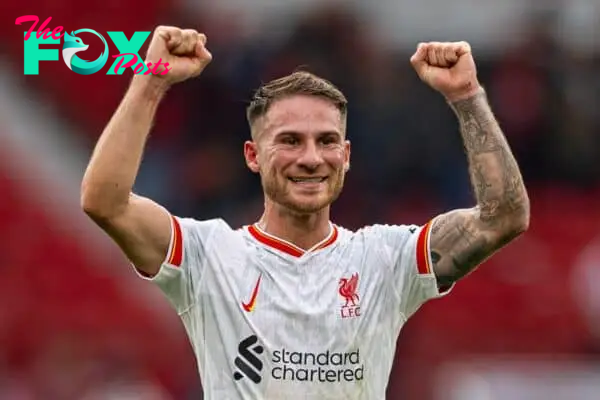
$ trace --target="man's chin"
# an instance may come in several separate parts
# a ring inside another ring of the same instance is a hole
[[[287,208],[296,213],[301,214],[311,214],[316,213],[330,206],[332,202],[330,198],[325,199],[312,199],[308,200],[300,199],[288,199],[283,205]]]

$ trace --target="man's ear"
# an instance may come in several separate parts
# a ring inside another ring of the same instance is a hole
[[[351,144],[349,140],[346,140],[344,144],[344,159],[345,157],[344,164],[344,168],[345,172],[348,172],[350,168],[350,160],[351,148]]]
[[[259,164],[258,149],[258,145],[253,141],[246,141],[244,144],[244,153],[246,164],[251,171],[257,174],[260,170]]]

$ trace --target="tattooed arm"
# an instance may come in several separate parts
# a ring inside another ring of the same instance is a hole
[[[529,223],[529,199],[516,162],[488,103],[486,96],[477,79],[477,72],[470,45],[465,42],[442,43],[441,42],[420,43],[411,59],[411,63],[422,80],[443,95],[450,104],[457,116],[469,164],[469,171],[476,198],[476,205],[473,209],[456,210],[440,216],[435,219],[431,228],[430,245],[433,267],[440,287],[447,286],[469,273],[488,257],[526,230]]]
[[[460,129],[469,163],[470,178],[474,189],[477,205],[472,209],[455,210],[437,217],[434,221],[431,230],[430,244],[433,266],[440,287],[447,286],[466,275],[492,254],[514,239],[527,229],[529,222],[529,199],[516,161],[489,105],[484,90],[480,89],[470,97],[450,103],[459,121]]]

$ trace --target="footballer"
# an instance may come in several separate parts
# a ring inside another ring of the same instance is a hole
[[[113,239],[141,276],[157,285],[180,316],[194,351],[206,400],[263,399],[384,399],[398,337],[405,322],[427,301],[447,294],[457,282],[494,253],[528,230],[530,209],[528,195],[517,164],[479,82],[471,48],[467,42],[432,42],[419,44],[410,61],[421,80],[438,92],[454,111],[464,143],[474,195],[473,206],[434,216],[423,224],[373,225],[351,232],[330,219],[330,207],[341,193],[350,164],[351,146],[346,133],[347,101],[343,93],[328,81],[307,72],[295,72],[262,85],[254,95],[247,109],[250,137],[242,146],[248,170],[260,176],[264,197],[264,211],[259,218],[238,229],[220,218],[202,220],[174,215],[154,201],[131,192],[157,108],[171,86],[199,75],[212,59],[204,35],[194,30],[162,26],[155,29],[146,60],[164,60],[170,69],[166,74],[135,75],[121,102],[98,141],[82,182],[81,205],[90,218]]]

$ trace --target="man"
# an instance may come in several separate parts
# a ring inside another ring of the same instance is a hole
[[[398,334],[406,320],[426,301],[446,293],[456,281],[472,271],[481,262],[527,229],[529,218],[529,200],[516,163],[478,83],[474,61],[468,43],[420,43],[411,61],[420,78],[443,95],[457,114],[464,142],[477,202],[474,208],[457,210],[439,216],[424,225],[376,225],[352,232],[330,222],[330,205],[340,193],[350,161],[350,143],[346,139],[346,98],[333,84],[303,71],[268,83],[258,90],[247,110],[252,139],[244,144],[245,161],[252,172],[260,174],[265,196],[265,211],[257,223],[234,230],[221,219],[199,220],[175,217],[151,200],[130,193],[158,103],[172,84],[198,75],[211,60],[204,34],[172,27],[158,27],[155,32],[147,53],[147,61],[164,60],[170,69],[165,75],[135,75],[124,99],[99,140],[82,183],[82,207],[91,218],[110,235],[143,276],[159,285],[182,319],[196,354],[206,399],[384,399]]]

